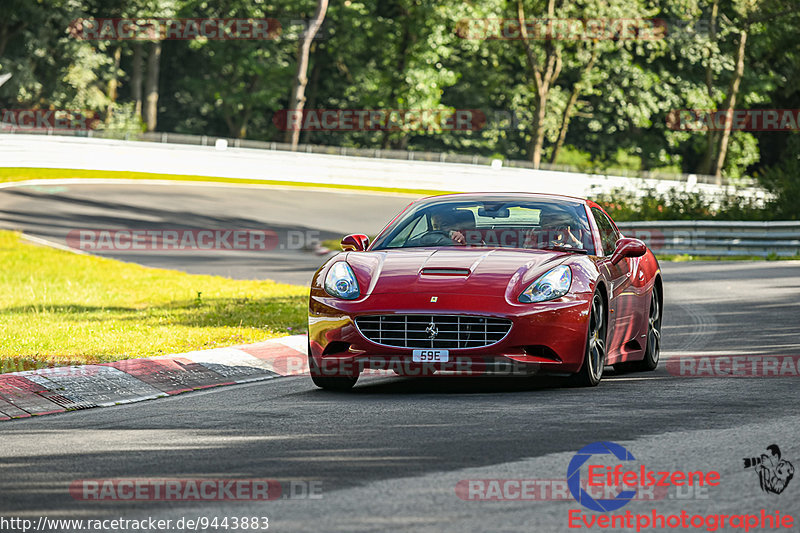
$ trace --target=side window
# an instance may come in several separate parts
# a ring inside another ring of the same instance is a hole
[[[594,207],[591,210],[600,232],[601,241],[603,249],[605,255],[609,255],[615,250],[617,240],[621,237],[615,229],[613,225],[606,215],[600,210]]]
[[[422,215],[411,221],[388,243],[387,247],[392,248],[399,247],[403,247],[407,241],[425,232],[427,228],[427,216]]]

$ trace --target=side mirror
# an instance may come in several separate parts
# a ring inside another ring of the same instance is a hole
[[[368,237],[363,234],[352,234],[344,237],[341,242],[342,251],[366,251],[370,242]]]
[[[630,258],[643,256],[647,250],[646,244],[641,240],[633,238],[622,238],[617,241],[615,250],[611,257],[611,263],[615,265],[620,262],[623,258]]]

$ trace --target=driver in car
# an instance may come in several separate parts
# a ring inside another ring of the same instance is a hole
[[[440,211],[431,215],[431,225],[434,232],[446,233],[455,244],[466,245],[466,240],[463,234],[457,227],[457,217],[453,211]]]

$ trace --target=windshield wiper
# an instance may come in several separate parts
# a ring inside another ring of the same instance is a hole
[[[572,252],[582,254],[589,254],[588,250],[581,248],[574,248],[566,246],[550,245],[551,246],[538,247],[534,249],[547,250],[557,251]]]

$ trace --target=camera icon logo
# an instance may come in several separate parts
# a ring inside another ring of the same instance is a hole
[[[785,489],[793,477],[794,473],[794,467],[789,461],[782,459],[780,449],[776,443],[766,447],[768,453],[764,453],[759,457],[751,457],[743,459],[745,469],[753,468],[759,478],[759,482],[761,490],[768,493],[777,494],[781,494]]]

